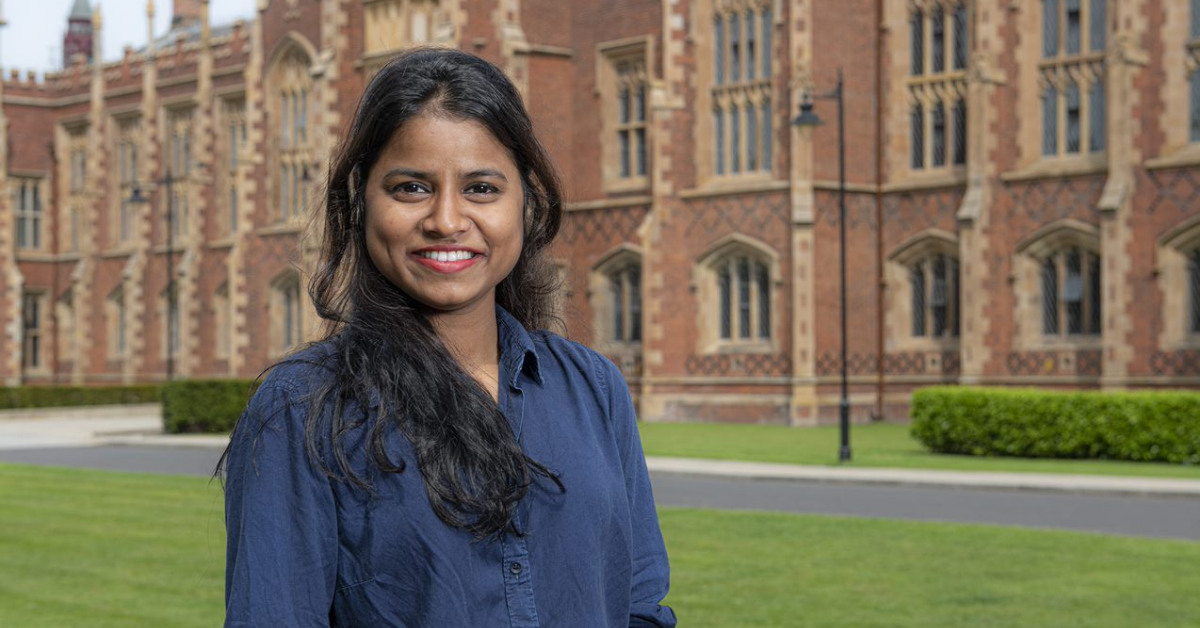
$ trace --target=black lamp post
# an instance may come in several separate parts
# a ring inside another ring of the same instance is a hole
[[[174,336],[179,333],[178,326],[178,320],[177,299],[173,258],[174,254],[174,198],[171,190],[175,179],[169,171],[167,176],[160,181],[165,187],[167,198],[167,209],[166,213],[167,225],[167,249],[166,253],[167,275],[167,297],[168,301],[166,351],[167,349],[166,374],[167,381],[172,381],[174,376]],[[143,195],[139,186],[135,184],[130,197],[129,202],[140,205],[149,204],[149,198]]]
[[[847,355],[847,289],[846,266],[846,210],[844,98],[842,69],[838,68],[836,87],[831,92],[813,95],[805,92],[800,107],[800,115],[793,120],[793,124],[799,127],[815,127],[823,123],[813,110],[813,99],[831,99],[837,101],[838,115],[839,202],[840,259],[841,380],[840,421],[840,438],[839,461],[846,462],[852,458],[849,440],[849,413]]]

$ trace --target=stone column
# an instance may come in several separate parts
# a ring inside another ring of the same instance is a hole
[[[815,369],[815,284],[814,267],[815,207],[812,129],[799,128],[790,123],[805,93],[814,93],[811,64],[813,48],[813,0],[791,0],[789,13],[790,47],[787,56],[791,71],[789,82],[791,94],[790,102],[796,104],[795,111],[788,111],[785,117],[789,130],[789,169],[792,236],[791,240],[792,276],[792,376],[790,417],[792,425],[815,425],[818,420],[819,407]],[[781,35],[773,41],[785,41]]]
[[[1132,236],[1133,203],[1136,181],[1134,166],[1140,161],[1134,139],[1140,131],[1140,93],[1133,84],[1136,76],[1148,62],[1148,56],[1139,47],[1147,28],[1147,0],[1116,0],[1111,3],[1116,31],[1110,39],[1106,54],[1105,74],[1106,88],[1106,142],[1108,162],[1108,177],[1100,202],[1101,222],[1103,375],[1101,381],[1104,389],[1123,388],[1133,356],[1133,346],[1130,340],[1136,304],[1131,303],[1132,262],[1129,249]]]

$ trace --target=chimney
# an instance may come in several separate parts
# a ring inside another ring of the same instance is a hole
[[[204,0],[173,0],[173,5],[172,22],[171,26],[172,30],[184,28],[199,24],[202,18],[203,6],[207,2]]]

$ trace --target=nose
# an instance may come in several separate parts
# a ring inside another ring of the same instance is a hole
[[[430,206],[429,212],[422,222],[422,229],[429,235],[435,237],[449,237],[467,230],[470,223],[469,219],[465,214],[461,205],[462,200],[455,194],[445,191],[439,191]]]

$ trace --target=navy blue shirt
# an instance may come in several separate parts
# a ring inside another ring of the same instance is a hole
[[[404,473],[374,473],[375,495],[323,475],[307,461],[303,425],[312,388],[328,371],[311,363],[330,350],[328,343],[317,345],[274,369],[251,401],[231,438],[225,494],[227,535],[226,628],[311,626],[480,628],[491,627],[672,627],[676,622],[673,610],[660,604],[668,591],[668,564],[628,389],[616,367],[596,352],[548,332],[529,333],[507,313],[497,307],[500,345],[500,405],[525,453],[560,475],[567,492],[539,477],[517,508],[516,525],[526,534],[481,541],[442,522],[430,507],[411,444],[394,430],[387,445],[392,461],[402,458],[409,464]],[[347,444],[356,468],[367,469],[361,446]]]

